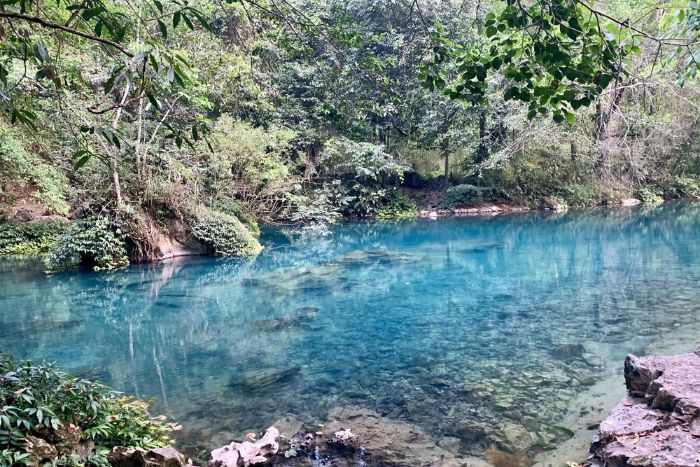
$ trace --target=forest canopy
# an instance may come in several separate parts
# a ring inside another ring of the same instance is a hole
[[[65,245],[80,237],[85,241],[77,249],[55,253],[52,257],[81,261],[88,257],[101,268],[123,264],[126,257],[150,257],[158,247],[156,231],[172,230],[174,221],[190,227],[214,254],[255,252],[256,222],[293,222],[318,225],[349,217],[409,218],[420,209],[451,208],[488,201],[535,206],[545,197],[573,206],[592,206],[634,197],[652,203],[665,199],[700,197],[700,162],[697,156],[697,67],[700,8],[697,2],[541,0],[534,1],[310,0],[165,1],[155,0],[79,1],[5,0],[0,8],[0,203],[6,219],[14,219],[21,208],[36,215],[82,219]],[[95,262],[94,243],[109,233],[112,253]]]

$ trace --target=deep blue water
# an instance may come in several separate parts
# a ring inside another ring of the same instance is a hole
[[[684,324],[700,322],[700,207],[678,205],[655,209],[605,210],[551,216],[538,214],[481,219],[454,219],[342,225],[324,236],[269,229],[261,238],[267,249],[255,260],[192,259],[134,267],[115,273],[70,272],[45,276],[41,269],[0,262],[0,350],[23,357],[55,361],[72,372],[100,380],[128,393],[155,400],[153,411],[169,415],[185,426],[181,442],[192,449],[228,442],[231,433],[258,432],[288,414],[308,423],[319,423],[330,409],[349,404],[367,407],[387,417],[416,424],[435,437],[460,436],[464,452],[478,453],[503,439],[499,431],[506,422],[524,426],[544,446],[550,447],[566,436],[558,426],[572,396],[618,367],[627,352],[637,352]],[[484,425],[484,431],[464,432],[464,419]]]

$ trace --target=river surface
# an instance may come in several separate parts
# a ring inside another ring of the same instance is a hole
[[[102,381],[118,389],[154,401],[152,411],[168,415],[185,427],[180,436],[181,447],[193,452],[229,442],[232,434],[260,431],[284,417],[293,417],[308,425],[323,422],[329,410],[349,404],[371,409],[388,418],[415,424],[436,440],[458,438],[460,453],[478,455],[494,445],[507,449],[548,450],[567,440],[578,427],[565,425],[564,416],[578,395],[618,370],[626,352],[637,352],[683,328],[700,323],[700,207],[675,205],[658,208],[519,215],[481,219],[450,219],[341,225],[322,236],[279,229],[263,232],[264,251],[256,260],[191,259],[134,267],[114,273],[73,272],[45,275],[39,267],[0,262],[0,350],[25,358],[55,361],[73,373]],[[692,350],[699,342],[691,339],[686,346]]]

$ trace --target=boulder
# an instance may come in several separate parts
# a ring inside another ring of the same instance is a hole
[[[636,206],[640,204],[641,204],[641,200],[634,198],[625,198],[627,199],[622,199],[620,203],[622,207],[623,206],[628,207]]]
[[[700,357],[697,352],[672,356],[642,358],[631,355],[626,358],[624,372],[628,395],[615,407],[601,424],[591,446],[589,461],[593,467],[604,466],[624,467],[629,466],[662,467],[698,466],[700,449]]]
[[[512,423],[506,423],[502,428],[503,436],[506,442],[506,446],[510,451],[515,452],[521,451],[523,452],[528,450],[533,444],[533,440],[530,434],[523,426]]]
[[[112,467],[181,467],[185,465],[184,456],[173,448],[159,448],[147,451],[143,449],[130,447],[117,446],[110,451],[107,456],[108,461]]]
[[[567,210],[568,208],[564,203],[555,198],[546,197],[541,200],[541,208],[545,210],[556,212],[562,212]]]
[[[146,466],[161,467],[182,467],[185,463],[184,456],[175,449],[171,447],[167,447],[165,448],[158,448],[148,451],[144,456]]]
[[[28,444],[29,457],[28,459],[28,465],[42,465],[45,463],[49,463],[57,459],[58,455],[58,451],[55,446],[51,445],[46,441],[44,439],[32,436],[27,436],[26,440]]]

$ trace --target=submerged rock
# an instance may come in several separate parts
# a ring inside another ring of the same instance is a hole
[[[261,320],[255,322],[254,325],[258,330],[269,332],[279,331],[297,328],[307,328],[315,318],[319,310],[318,308],[312,307],[301,307],[288,314],[279,317]]]
[[[503,426],[502,431],[506,442],[506,446],[511,451],[515,452],[522,451],[527,451],[533,444],[533,440],[530,434],[523,426],[512,423],[507,423]]]
[[[228,386],[232,389],[247,391],[251,391],[275,385],[280,385],[288,383],[295,379],[300,373],[302,369],[298,366],[294,366],[281,370],[269,369],[257,370],[246,372],[242,374],[232,376]]]
[[[365,465],[389,465],[397,467],[438,466],[449,467],[487,465],[484,461],[471,457],[460,457],[448,449],[440,446],[418,427],[401,421],[387,419],[370,410],[353,406],[334,409],[329,415],[330,421],[323,426],[323,439],[334,440],[338,432],[350,434],[347,443],[354,448],[361,450],[371,461]],[[459,440],[455,438],[450,440],[442,439],[452,449],[459,445]]]
[[[611,412],[601,424],[592,444],[589,459],[591,466],[631,466],[666,467],[695,466],[699,465],[700,440],[700,351],[674,356],[641,358],[631,355],[625,360],[625,378],[628,394]]]

